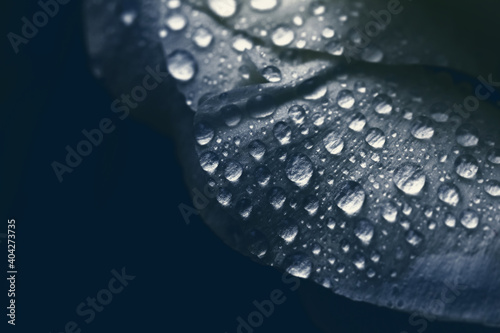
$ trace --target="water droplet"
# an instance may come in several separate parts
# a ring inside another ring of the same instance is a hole
[[[208,0],[208,5],[211,10],[218,16],[223,18],[227,18],[233,16],[236,12],[237,8],[237,4],[236,0]]]
[[[429,118],[423,116],[419,116],[413,123],[411,129],[411,133],[413,137],[420,140],[429,139],[433,137],[435,131],[434,130],[432,122]]]
[[[331,131],[324,137],[323,142],[327,151],[331,154],[334,155],[339,155],[342,151],[344,147],[344,142],[341,135],[336,132],[332,131]]]
[[[306,186],[309,182],[313,174],[313,165],[310,159],[305,155],[301,153],[298,153],[291,155],[287,162],[286,167],[286,174],[289,180],[296,184],[297,186],[302,187]]]
[[[236,126],[240,123],[241,119],[241,112],[240,108],[236,105],[232,104],[222,107],[220,111],[226,125],[230,127],[232,127]]]
[[[286,200],[286,194],[284,190],[282,188],[278,187],[274,187],[269,190],[268,195],[268,200],[271,205],[277,210],[281,208]]]
[[[441,102],[437,102],[432,105],[431,104],[430,110],[431,118],[437,122],[442,122],[440,123],[447,122],[449,118],[450,107],[445,103]]]
[[[166,18],[166,22],[165,22],[168,28],[173,31],[179,31],[185,28],[187,24],[187,20],[185,16],[183,14],[179,13],[173,13]]]
[[[384,147],[386,140],[385,133],[380,129],[376,128],[372,128],[368,130],[365,140],[370,146],[376,149],[380,149]]]
[[[251,117],[256,118],[263,118],[267,117],[271,115],[275,112],[276,106],[275,100],[271,95],[267,94],[261,94],[250,98],[246,104],[246,108]]]
[[[281,71],[276,67],[274,66],[267,66],[261,71],[262,75],[268,82],[275,83],[280,82],[282,79]]]
[[[368,45],[370,46],[365,47],[362,53],[361,54],[361,59],[367,62],[373,63],[377,63],[381,62],[384,56],[384,54],[380,48],[373,46]]]
[[[366,117],[362,114],[358,112],[354,114],[353,114],[351,118],[350,119],[349,128],[354,131],[359,132],[361,132],[364,128],[367,122]]]
[[[247,247],[250,253],[260,258],[264,257],[267,252],[268,248],[268,243],[266,237],[260,231],[253,229],[248,233],[247,238],[248,245]]]
[[[373,100],[372,104],[375,111],[379,114],[390,114],[392,110],[393,106],[392,105],[392,100],[390,97],[385,94],[378,94]]]
[[[473,156],[466,154],[467,155],[462,155],[457,158],[454,165],[455,165],[455,170],[458,175],[463,178],[467,179],[471,179],[475,178],[479,169],[479,164],[475,158]]]
[[[457,143],[463,147],[476,147],[479,142],[479,131],[473,126],[469,124],[464,124],[457,129],[456,133],[456,137]]]
[[[479,222],[479,218],[478,214],[474,211],[469,209],[465,210],[464,210],[460,216],[460,222],[465,228],[470,229],[474,229],[478,226]]]
[[[275,138],[283,145],[290,143],[291,137],[292,132],[290,127],[284,122],[279,122],[277,123],[276,123],[273,129],[273,133]]]
[[[189,81],[194,78],[197,72],[197,64],[195,60],[192,55],[188,51],[182,50],[176,50],[170,54],[167,58],[167,68],[169,73],[177,80],[185,82]]]
[[[421,192],[425,185],[426,181],[426,177],[421,167],[415,164],[411,163],[405,163],[395,170],[395,172],[393,180],[396,186],[407,195],[416,196]]]
[[[352,108],[355,102],[354,96],[351,90],[342,90],[338,93],[337,98],[337,103],[341,108],[348,109]]]
[[[412,230],[408,230],[405,234],[405,238],[408,243],[413,246],[417,246],[422,242],[423,238],[423,237],[419,232]]]
[[[288,244],[294,241],[297,235],[299,230],[296,224],[293,223],[287,220],[284,220],[282,224],[284,225],[280,229],[278,235]]]
[[[302,106],[298,105],[293,105],[295,106],[291,106],[288,112],[288,115],[292,120],[295,124],[302,124],[305,118],[305,110]]]
[[[215,171],[219,164],[219,159],[218,155],[213,152],[206,152],[200,155],[200,164],[203,170],[209,173],[213,173]]]
[[[346,181],[340,185],[335,196],[334,200],[339,208],[347,215],[351,216],[359,213],[363,207],[366,195],[364,191],[362,186],[358,183],[353,181]]]
[[[207,144],[213,139],[214,135],[214,131],[211,126],[203,122],[201,122],[196,125],[195,124],[195,129],[194,131],[196,140],[199,145],[205,145]]]
[[[446,213],[444,220],[444,224],[449,227],[452,228],[454,228],[456,224],[456,219],[454,215],[450,213]]]
[[[202,48],[206,48],[210,46],[213,40],[213,35],[209,29],[202,27],[198,28],[198,30],[197,28],[192,37],[193,41],[198,47]]]
[[[241,199],[236,203],[235,208],[238,213],[243,219],[247,219],[250,215],[252,211],[253,208],[250,200],[245,198]]]
[[[261,186],[267,186],[271,178],[271,173],[269,169],[265,166],[260,166],[255,169],[254,176],[256,180],[259,184]]]
[[[246,36],[240,34],[235,36],[234,40],[232,45],[233,49],[239,52],[243,52],[247,50],[251,50],[253,47],[253,41]]]
[[[262,141],[258,140],[253,140],[255,141],[250,142],[248,146],[250,155],[258,161],[259,160],[263,157],[266,151],[266,147],[264,143]]]
[[[220,188],[217,194],[216,198],[219,203],[221,205],[226,207],[230,205],[232,200],[232,194],[227,188],[223,187],[224,188]]]
[[[295,253],[297,254],[288,255],[285,260],[286,271],[290,274],[297,277],[307,279],[312,271],[312,264],[311,260],[307,255],[300,253]]]
[[[458,187],[453,184],[449,183],[446,183],[441,185],[438,189],[438,198],[443,202],[447,204],[452,206],[456,206],[459,204],[460,200],[460,192],[458,188]]]
[[[363,219],[358,222],[358,223],[355,229],[354,228],[354,232],[357,238],[361,241],[363,245],[369,245],[372,240],[374,233],[374,227],[372,222],[368,220],[364,219]]]
[[[500,181],[494,180],[490,180],[486,182],[484,186],[485,191],[490,195],[494,197],[500,197]]]
[[[316,196],[312,195],[310,195],[306,197],[304,201],[304,208],[309,214],[311,216],[315,215],[317,211],[319,208],[319,202]]]
[[[278,0],[251,0],[250,3],[251,8],[259,12],[270,11],[274,10],[278,5],[279,4]]]
[[[285,25],[281,25],[281,26],[276,27],[271,36],[271,38],[273,42],[276,46],[284,46],[288,45],[294,40],[295,36],[295,34],[293,30],[289,27]]]
[[[398,209],[397,205],[391,202],[387,202],[383,205],[381,214],[384,220],[390,223],[392,223],[396,222],[398,215]]]
[[[499,165],[500,163],[500,149],[491,149],[487,154],[487,158],[489,162]]]
[[[233,160],[229,160],[226,164],[224,172],[224,175],[227,180],[231,182],[237,182],[240,178],[243,172],[243,168],[239,162]]]
[[[324,28],[322,32],[322,36],[327,39],[334,37],[335,33],[334,29],[332,27],[328,26]]]

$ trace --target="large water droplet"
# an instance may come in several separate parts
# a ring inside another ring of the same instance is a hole
[[[241,176],[243,172],[243,169],[240,163],[236,161],[232,160],[231,160],[226,163],[226,164],[224,172],[224,175],[227,180],[231,182],[237,182]]]
[[[278,0],[251,0],[250,3],[251,8],[257,11],[263,12],[266,11],[270,11],[276,8],[279,4]]]
[[[340,107],[345,109],[349,109],[354,105],[355,101],[352,91],[348,90],[342,90],[338,93],[337,98],[337,103]]]
[[[456,206],[459,204],[460,200],[460,192],[458,188],[453,184],[449,183],[446,183],[441,185],[438,189],[438,198],[443,202],[447,204],[452,206]]]
[[[275,112],[276,106],[275,100],[271,95],[267,94],[262,94],[249,98],[246,104],[246,108],[251,117],[256,118],[262,118],[267,117],[271,115]]]
[[[241,112],[240,108],[236,105],[232,104],[222,107],[220,111],[226,125],[230,127],[233,127],[238,125],[241,120]]]
[[[213,152],[206,152],[200,155],[200,164],[203,170],[209,173],[213,173],[215,171],[219,164],[219,159],[218,155]]]
[[[432,120],[424,116],[421,116],[416,119],[412,125],[411,130],[411,134],[417,139],[423,140],[432,138],[435,132],[433,127]]]
[[[295,34],[293,30],[289,27],[285,25],[281,25],[276,28],[273,32],[271,36],[273,43],[277,46],[285,46],[289,44],[294,40],[295,36]]]
[[[458,144],[464,147],[476,147],[479,142],[479,133],[477,129],[473,126],[469,124],[464,124],[457,129],[456,134],[456,139]]]
[[[197,72],[197,64],[193,56],[188,51],[182,50],[176,50],[170,54],[167,58],[167,68],[169,73],[177,80],[185,82],[189,81],[194,78]]]
[[[356,237],[361,241],[363,245],[369,245],[372,240],[374,233],[374,227],[372,222],[368,220],[364,219],[363,219],[358,222],[358,223],[355,229],[354,230]]]
[[[462,155],[457,158],[454,165],[455,165],[455,170],[458,175],[463,178],[467,179],[471,179],[475,178],[479,169],[479,164],[476,159],[472,156],[467,154],[468,155]]]
[[[236,0],[208,0],[208,5],[211,10],[217,15],[220,17],[225,18],[230,17],[234,15],[237,9],[237,4]]]
[[[385,94],[378,94],[373,100],[372,104],[375,111],[380,114],[390,114],[392,110],[393,106],[392,105],[392,99],[388,96]]]
[[[212,139],[214,136],[214,132],[213,128],[209,125],[203,122],[201,122],[197,124],[196,123],[194,131],[195,137],[196,140],[199,145],[205,145],[209,143]]]
[[[386,140],[385,134],[381,129],[375,128],[371,128],[367,133],[365,140],[370,146],[376,149],[380,149],[384,147]]]
[[[334,155],[339,155],[342,151],[344,147],[344,142],[341,135],[335,131],[331,131],[324,137],[323,142],[327,151],[331,154]]]
[[[201,48],[206,48],[210,46],[213,40],[213,35],[209,29],[202,27],[199,28],[198,29],[197,28],[192,37],[193,40],[196,45]]]
[[[269,82],[274,83],[280,82],[282,79],[281,71],[276,67],[274,66],[266,66],[261,72],[262,76]]]
[[[494,197],[500,197],[500,181],[494,180],[490,180],[486,182],[484,186],[485,191],[490,195]]]
[[[296,253],[288,256],[285,260],[286,271],[290,274],[297,277],[307,279],[312,271],[312,263],[310,257],[304,254],[300,253]]]
[[[395,170],[393,181],[398,188],[406,194],[414,196],[420,194],[425,185],[426,181],[426,177],[421,167],[413,163],[405,163]]]
[[[340,185],[335,196],[334,200],[339,208],[347,215],[351,216],[359,213],[363,207],[366,195],[362,186],[358,183],[354,181],[346,181]]]
[[[302,187],[306,186],[311,178],[313,174],[313,165],[310,159],[305,155],[301,153],[298,153],[291,155],[287,162],[286,167],[286,174],[289,180],[296,184],[297,186]]]
[[[470,229],[474,229],[478,226],[479,222],[479,218],[478,214],[474,211],[469,209],[465,210],[464,210],[460,216],[460,222],[465,228]]]

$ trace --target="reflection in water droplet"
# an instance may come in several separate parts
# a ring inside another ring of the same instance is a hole
[[[219,159],[218,155],[213,152],[206,152],[200,155],[200,164],[203,170],[209,173],[213,173],[215,171],[219,164]]]
[[[294,40],[295,36],[295,34],[293,30],[289,27],[285,25],[281,25],[276,28],[273,32],[271,36],[271,38],[273,42],[276,46],[285,46],[289,44]]]
[[[474,211],[469,209],[465,210],[464,210],[460,216],[460,222],[465,228],[470,229],[474,229],[478,226],[479,222],[479,218],[478,214]]]
[[[353,181],[348,181],[341,184],[338,189],[334,199],[337,205],[345,214],[350,216],[358,214],[361,210],[364,204],[365,199],[366,195],[364,191],[362,186],[358,183]]]
[[[263,12],[264,11],[271,11],[275,9],[278,5],[279,4],[278,0],[251,0],[250,3],[251,8],[257,11]]]
[[[192,37],[193,41],[198,47],[203,48],[207,48],[212,43],[213,39],[213,35],[209,29],[202,27],[199,28],[198,29],[197,28]]]
[[[282,79],[281,71],[276,67],[274,66],[267,66],[261,71],[262,75],[268,82],[275,83],[280,82]]]
[[[457,129],[456,134],[456,139],[458,144],[464,147],[476,147],[479,142],[479,131],[473,126],[469,124],[464,124]]]
[[[381,129],[376,128],[372,128],[368,130],[365,140],[370,146],[376,149],[380,149],[384,147],[386,141],[385,134]]]
[[[263,118],[267,117],[271,115],[275,112],[276,106],[275,100],[271,95],[267,94],[262,94],[249,98],[246,104],[246,108],[251,117],[256,118]]]
[[[479,164],[476,159],[472,156],[467,154],[468,155],[462,155],[457,158],[454,165],[455,165],[455,170],[458,175],[463,178],[467,179],[471,179],[475,178],[479,169]]]
[[[182,50],[176,50],[170,54],[167,58],[167,68],[170,74],[177,80],[185,82],[189,81],[194,78],[197,72],[197,64],[193,56],[188,51]]]
[[[290,126],[289,126],[284,122],[279,122],[277,123],[276,123],[273,129],[273,133],[275,138],[279,141],[281,145],[285,145],[289,143],[290,143],[291,137],[292,132]]]
[[[425,185],[426,181],[426,177],[423,172],[421,167],[413,163],[405,163],[395,170],[393,181],[398,188],[406,194],[413,196],[420,194]]]
[[[287,162],[286,167],[286,174],[289,180],[296,184],[297,186],[302,187],[306,186],[311,178],[313,174],[313,165],[310,159],[305,155],[301,153],[298,153],[291,155]]]
[[[327,134],[323,140],[325,147],[330,154],[335,155],[339,155],[342,151],[344,147],[344,142],[341,135],[333,131],[332,131]]]
[[[390,114],[393,108],[392,103],[392,99],[388,96],[385,94],[378,94],[373,100],[372,104],[375,111],[379,114]]]
[[[222,107],[220,111],[226,125],[230,127],[233,127],[238,125],[241,120],[241,112],[240,108],[236,105],[232,104]]]
[[[237,4],[236,0],[208,0],[208,5],[209,7],[214,13],[220,17],[225,18],[233,16],[235,13],[237,8]]]
[[[363,245],[369,245],[373,237],[374,233],[374,227],[372,222],[368,220],[364,219],[363,219],[358,222],[358,223],[354,231],[357,238],[361,241]]]
[[[306,255],[302,253],[298,253],[287,256],[285,260],[285,264],[287,273],[300,278],[308,278],[312,270],[312,263],[310,258]]]
[[[212,139],[214,136],[214,131],[211,126],[203,122],[201,122],[197,124],[196,123],[194,131],[195,137],[196,140],[199,145],[205,145],[209,143]]]
[[[231,182],[237,182],[242,174],[243,173],[243,169],[240,163],[236,161],[232,160],[231,160],[226,163],[226,164],[224,172],[224,175],[227,180]]]
[[[486,192],[490,195],[494,197],[500,197],[500,181],[494,180],[490,180],[486,182],[484,188]]]
[[[266,152],[266,147],[264,143],[262,141],[258,140],[253,140],[255,141],[250,142],[248,146],[250,155],[258,161],[259,160],[263,157]]]
[[[355,101],[352,91],[348,90],[342,90],[338,93],[337,98],[337,103],[340,107],[345,109],[349,109],[354,105]]]
[[[453,184],[449,183],[446,183],[441,185],[438,189],[438,198],[443,202],[447,204],[452,206],[456,206],[459,204],[460,200],[460,192],[458,188]]]
[[[414,138],[422,140],[432,138],[435,132],[433,126],[432,121],[428,118],[424,116],[419,116],[413,123],[411,129],[411,133]]]

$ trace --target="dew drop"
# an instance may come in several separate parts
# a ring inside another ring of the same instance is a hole
[[[353,181],[346,181],[340,185],[336,194],[334,200],[339,208],[347,215],[352,216],[358,214],[361,210],[364,204],[366,195],[364,191],[362,186],[358,183]]]
[[[296,184],[297,186],[302,187],[306,186],[309,182],[313,174],[313,165],[310,159],[305,155],[301,153],[298,153],[291,155],[287,162],[286,167],[286,174],[289,180]]]
[[[411,163],[405,163],[395,170],[395,172],[393,180],[396,186],[407,195],[416,196],[421,192],[425,185],[426,181],[426,177],[421,167],[415,164]]]
[[[167,58],[167,67],[168,71],[176,80],[184,82],[191,81],[189,80],[193,79],[197,72],[197,64],[195,60],[192,55],[188,51],[182,50],[176,50],[170,54]]]
[[[457,158],[455,162],[455,170],[458,175],[463,178],[467,179],[471,179],[475,178],[478,172],[479,168],[479,164],[473,156],[466,154],[467,155],[462,155]]]
[[[343,139],[341,135],[334,131],[331,131],[324,137],[323,142],[326,149],[330,154],[335,155],[339,155],[342,151],[344,147],[344,143]]]

